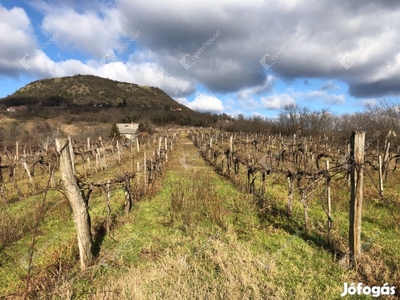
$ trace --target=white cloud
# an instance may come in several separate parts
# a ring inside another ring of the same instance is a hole
[[[87,62],[83,62],[79,60],[72,59],[59,62],[55,62],[44,53],[42,52],[37,58],[29,71],[39,77],[56,77],[69,76],[77,74],[89,74],[120,81],[135,83],[141,85],[158,87],[163,90],[172,97],[179,97],[183,94],[188,94],[193,93],[195,88],[194,83],[184,78],[174,77],[169,74],[158,65],[154,63],[133,63],[129,62],[125,63],[120,61],[114,62],[109,65],[102,66],[97,60],[91,60]]]
[[[241,107],[245,110],[261,108],[261,104],[257,101],[257,99],[253,97],[248,97],[250,98],[242,99],[239,98],[238,101],[237,101],[240,106]]]
[[[377,104],[377,99],[375,98],[370,98],[362,100],[363,107],[364,106],[376,106]]]
[[[174,97],[187,97],[195,92],[197,84],[213,92],[226,93],[234,98],[237,103],[229,104],[226,100],[214,109],[255,111],[263,106],[269,109],[275,109],[297,101],[314,101],[336,105],[346,103],[345,94],[329,94],[338,88],[333,82],[344,82],[349,84],[349,94],[362,99],[400,94],[400,57],[398,46],[400,39],[400,2],[391,0],[383,1],[335,1],[321,0],[311,6],[307,0],[255,0],[245,1],[215,0],[211,11],[209,2],[192,0],[178,1],[172,5],[168,2],[159,0],[114,0],[81,2],[77,0],[34,0],[17,2],[11,5],[30,5],[30,9],[15,8],[7,9],[0,5],[0,75],[46,77],[72,75],[77,73],[97,75],[140,84],[158,86]],[[281,78],[285,83],[319,77],[327,82],[316,91],[298,93],[274,91],[275,95],[258,98],[273,90],[275,78]],[[59,31],[60,35],[46,53],[40,56],[27,72],[18,61],[25,53],[34,54],[40,43]],[[142,33],[126,50],[119,61],[114,63],[112,68],[106,70],[96,61],[107,53],[116,52],[127,39],[138,30]],[[217,30],[222,33],[202,53],[190,69],[183,68],[179,61],[184,53],[194,54]],[[271,69],[266,70],[258,61],[267,53],[273,54],[279,51]],[[338,60],[346,54],[356,54],[356,60],[350,68],[343,67]],[[289,44],[288,40],[301,30],[300,35]],[[377,32],[381,33],[375,40],[370,39]],[[30,21],[27,12],[32,13]],[[75,55],[74,59],[65,59]]]
[[[265,80],[263,84],[261,85],[249,88],[245,88],[238,91],[237,95],[239,99],[245,100],[254,95],[257,95],[263,93],[267,91],[271,91],[273,87],[276,80],[276,77],[272,75],[268,75]]]
[[[22,8],[15,7],[9,10],[8,10],[0,5],[0,70],[0,74],[11,74],[17,72],[23,68],[19,61],[26,53],[30,53],[37,46],[30,20],[25,12]]]
[[[217,98],[214,96],[202,93],[197,95],[195,99],[187,105],[190,108],[197,111],[204,112],[220,113],[224,111],[224,106],[221,100]]]
[[[66,7],[55,7],[52,9],[48,9],[46,15],[43,20],[42,27],[50,35],[58,31],[61,33],[56,42],[58,47],[67,50],[77,50],[85,54],[89,54],[99,58],[103,57],[106,53],[113,54],[113,50],[120,47],[123,42],[121,39],[123,32],[118,18],[119,12],[114,8],[104,8],[99,11],[86,11],[83,13],[77,13],[74,9]]]
[[[325,103],[330,104],[337,105],[344,104],[346,101],[345,95],[343,94],[338,95],[334,94],[329,94],[323,99]]]
[[[343,104],[345,101],[345,96],[342,94],[339,95],[335,94],[330,94],[325,91],[320,90],[318,91],[309,91],[304,94],[304,99],[307,100],[317,100],[322,101],[328,104]]]
[[[265,108],[271,110],[276,109],[280,109],[287,105],[294,104],[295,102],[294,98],[293,98],[288,94],[276,94],[278,95],[273,95],[265,97],[261,97],[261,102]]]
[[[189,104],[189,102],[186,97],[174,97],[173,99],[179,103],[183,105],[188,106]]]

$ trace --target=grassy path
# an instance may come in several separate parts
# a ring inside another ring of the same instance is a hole
[[[256,208],[249,196],[238,191],[228,182],[215,173],[198,154],[196,149],[187,137],[181,137],[173,156],[169,163],[162,187],[153,199],[138,204],[129,223],[119,228],[112,236],[105,239],[100,257],[100,266],[91,280],[91,289],[81,282],[74,285],[74,289],[82,296],[89,292],[94,298],[113,299],[117,297],[121,299],[321,299],[338,299],[342,291],[343,281],[351,282],[352,273],[344,274],[342,269],[333,262],[330,254],[308,241],[303,240],[298,234],[291,234],[259,221]]]

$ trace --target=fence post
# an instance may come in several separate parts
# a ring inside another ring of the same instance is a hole
[[[333,223],[332,217],[331,200],[330,181],[329,177],[328,176],[327,183],[327,193],[328,219],[328,240],[330,240],[330,235]],[[327,159],[326,164],[326,169],[329,174],[329,162]]]
[[[132,205],[132,201],[130,183],[130,178],[126,175],[124,179],[125,181],[125,183],[123,187],[124,191],[125,199],[125,214],[127,214],[131,211]]]
[[[388,174],[389,169],[390,153],[390,149],[391,143],[385,140],[385,148],[384,152],[383,163],[385,166],[385,182],[386,182]]]
[[[111,198],[110,181],[109,179],[107,182],[106,189],[107,207],[107,212],[106,229],[107,233],[111,232],[110,231],[112,219],[111,218],[111,203],[110,205]]]
[[[118,162],[120,165],[121,161],[121,154],[119,145],[119,141],[117,140],[116,146],[117,148]]]
[[[379,174],[379,193],[380,197],[383,197],[383,182],[382,165],[382,158],[379,154],[378,158]]]
[[[92,251],[93,241],[92,243],[90,216],[88,210],[88,205],[87,200],[84,199],[73,171],[71,155],[69,150],[68,139],[56,139],[56,148],[58,153],[60,153],[60,170],[65,192],[67,196],[70,206],[73,212],[75,226],[77,231],[78,246],[80,255],[81,269],[85,269],[89,266],[93,264],[94,258]]]
[[[305,223],[305,229],[308,230],[309,228],[309,220],[308,207],[306,191],[304,187],[300,187],[302,188],[299,188],[301,198],[301,202],[303,206],[304,217]]]
[[[146,154],[146,150],[144,153],[144,164],[143,168],[144,184],[144,188],[146,192],[147,190],[147,169]]]
[[[363,174],[364,154],[365,132],[360,132],[354,131],[351,136],[350,165],[350,182],[351,186],[350,209],[349,243],[350,249],[350,262],[356,261],[357,257],[361,252],[361,218],[362,212],[363,190]]]

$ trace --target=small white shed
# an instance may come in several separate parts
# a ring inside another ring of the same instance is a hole
[[[139,125],[138,123],[117,123],[117,126],[120,133],[122,135],[129,139],[134,139],[136,135]]]

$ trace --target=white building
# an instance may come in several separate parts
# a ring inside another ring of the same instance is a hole
[[[117,123],[117,126],[120,133],[122,135],[129,139],[134,139],[136,135],[139,125],[138,123]]]

